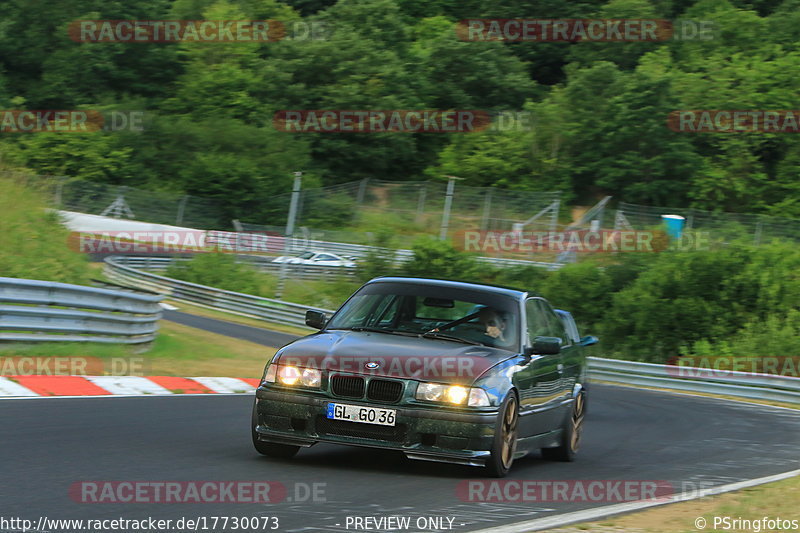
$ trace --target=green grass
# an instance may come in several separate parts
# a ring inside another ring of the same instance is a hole
[[[46,210],[46,193],[41,184],[26,178],[21,174],[13,176],[0,172],[0,229],[0,272],[1,276],[81,284],[87,283],[90,275],[86,256],[69,248],[70,232],[61,224],[57,214]]]
[[[85,343],[45,343],[25,345],[5,345],[0,348],[0,357],[75,357],[98,358],[109,364],[114,358],[127,358],[134,366],[135,374],[150,375],[203,376],[258,377],[269,357],[274,354],[275,349],[190,327],[164,321],[160,325],[160,331],[149,352],[139,354],[131,347]]]
[[[166,271],[165,276],[190,282],[268,298],[276,298],[279,278],[276,274],[257,271],[253,266],[237,262],[234,256],[223,254],[201,254],[188,261],[172,266]],[[281,299],[290,302],[327,309],[336,309],[361,285],[358,281],[342,277],[341,279],[319,280],[308,280],[286,279]]]

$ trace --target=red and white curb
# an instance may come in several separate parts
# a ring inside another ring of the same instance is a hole
[[[229,394],[252,393],[260,380],[251,378],[211,377],[192,377],[154,376],[143,377],[135,376],[74,376],[26,375],[0,377],[0,399],[63,396],[101,396],[122,395],[127,396],[197,394]]]

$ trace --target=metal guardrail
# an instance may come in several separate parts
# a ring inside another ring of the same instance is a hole
[[[323,280],[345,277],[352,278],[356,273],[356,267],[338,267],[315,265],[307,265],[284,263],[289,276],[298,279]],[[150,256],[116,256],[116,261],[124,266],[151,271],[164,271],[175,261],[185,261],[189,258],[181,258]],[[246,262],[265,272],[279,273],[282,263],[274,263],[272,257],[249,255],[236,255],[239,261]],[[496,258],[485,258],[481,257],[477,260],[489,262],[497,266],[531,266],[531,261]],[[552,265],[548,263],[538,263],[534,265],[553,269]]]
[[[300,279],[323,280],[354,276],[356,272],[355,267],[337,267],[316,265],[286,264],[286,271],[290,277]],[[189,261],[189,258],[183,258],[148,256],[115,256],[115,260],[118,264],[148,271],[165,271],[175,262]],[[281,263],[274,263],[272,257],[248,255],[237,255],[237,260],[248,263],[260,270],[265,272],[278,273],[281,269]]]
[[[157,292],[173,300],[184,301],[208,308],[223,310],[237,314],[265,320],[270,322],[300,327],[305,327],[305,312],[309,309],[317,309],[327,313],[333,313],[332,310],[319,309],[294,303],[224,290],[174,279],[147,272],[143,272],[124,264],[120,257],[107,257],[105,260],[104,273],[109,280],[124,286],[146,289]]]
[[[157,321],[161,318],[160,296],[139,294],[56,282],[0,277],[0,341],[33,342],[88,342],[130,344],[144,344],[154,340],[158,330]]]
[[[800,378],[775,375],[672,365],[666,365],[590,357],[588,367],[590,379],[613,383],[724,395],[741,398],[800,403]]]

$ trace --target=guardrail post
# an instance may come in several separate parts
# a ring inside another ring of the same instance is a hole
[[[288,254],[290,241],[293,240],[293,236],[298,203],[301,189],[302,172],[298,171],[294,173],[294,178],[291,198],[284,239],[284,254]],[[280,299],[284,289],[287,270],[287,264],[282,262],[279,274],[279,279],[276,288],[275,298]]]
[[[449,219],[454,191],[455,181],[463,178],[459,178],[454,176],[447,176],[448,180],[448,183],[446,192],[444,208],[442,218],[440,234],[440,240],[446,240],[449,226]]]
[[[420,186],[419,195],[417,209],[416,218],[416,222],[420,225],[423,221],[427,190],[427,182],[425,182]]]
[[[489,188],[485,195],[484,202],[483,212],[481,224],[481,230],[488,230],[488,222],[490,218],[492,202],[492,197],[493,189]]]

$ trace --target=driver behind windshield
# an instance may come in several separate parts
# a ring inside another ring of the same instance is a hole
[[[483,307],[478,312],[478,319],[485,329],[485,334],[495,339],[498,339],[501,343],[505,344],[506,340],[504,336],[504,331],[506,327],[506,322],[498,311],[491,307]]]

